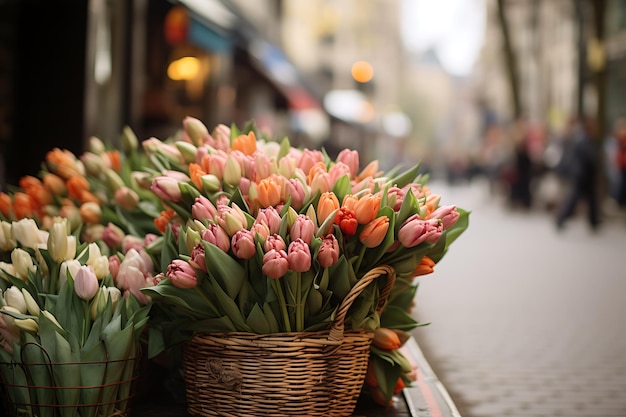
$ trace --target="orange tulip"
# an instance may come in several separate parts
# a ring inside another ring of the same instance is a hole
[[[202,176],[207,175],[207,172],[203,170],[201,166],[198,164],[194,163],[190,163],[189,165],[189,169],[190,177],[192,181],[197,188],[201,190],[203,189],[202,184]]]
[[[372,343],[377,347],[384,350],[391,351],[397,349],[401,346],[401,342],[399,337],[397,333],[392,330],[388,328],[381,327],[376,329],[374,333],[374,337]]]
[[[30,196],[25,193],[21,192],[15,192],[13,199],[13,205],[17,219],[30,218],[35,217],[37,210],[37,205],[35,201]]]
[[[325,164],[322,162],[317,162],[312,166],[307,174],[308,174],[308,183],[311,184],[316,176],[317,176],[328,173]]]
[[[400,377],[397,382],[394,388],[394,394],[397,395],[406,387],[406,385],[403,379]]]
[[[121,169],[121,159],[120,152],[117,150],[112,150],[105,152],[108,157],[110,166],[115,172],[120,173]]]
[[[376,247],[380,245],[384,239],[387,233],[389,226],[389,218],[386,216],[382,216],[377,218],[365,225],[359,236],[361,243],[368,248],[372,248]]]
[[[66,194],[67,190],[64,180],[60,177],[54,174],[50,173],[43,174],[43,183],[50,192],[54,195],[61,196]]]
[[[78,199],[81,204],[84,203],[91,202],[95,203],[100,204],[100,199],[95,195],[89,191],[85,190],[83,190],[80,195],[79,199]]]
[[[373,195],[369,194],[364,196],[357,200],[353,209],[355,211],[357,220],[359,224],[367,224],[374,220],[376,217],[380,208],[381,199],[381,195]]]
[[[101,208],[98,203],[92,202],[87,202],[82,204],[79,209],[81,218],[84,223],[95,224],[99,224],[102,214]]]
[[[68,150],[62,150],[58,148],[55,148],[47,153],[45,159],[47,164],[52,171],[66,180],[75,175],[82,175],[81,168],[78,164],[77,158]]]
[[[76,200],[80,200],[83,191],[89,191],[90,187],[89,183],[86,178],[80,175],[75,175],[67,180],[66,184],[70,198],[72,198]]]
[[[341,207],[337,214],[335,220],[335,224],[339,225],[343,234],[347,236],[351,236],[355,234],[358,226],[358,222],[354,211],[346,208]]]
[[[281,185],[274,176],[261,180],[257,185],[256,188],[258,194],[257,199],[261,207],[267,207],[274,206],[278,205],[281,201]]]
[[[381,174],[378,169],[379,169],[379,165],[377,160],[375,160],[371,162],[360,172],[361,173],[357,176],[356,181],[359,182],[369,177],[377,177]]]
[[[413,272],[412,276],[417,276],[429,274],[435,271],[434,270],[435,263],[432,259],[427,256],[424,256],[418,265]]]
[[[8,218],[10,214],[13,210],[13,203],[11,197],[7,194],[1,191],[0,196],[0,211],[4,216]]]
[[[165,211],[161,211],[160,215],[161,216],[154,219],[154,223],[158,230],[162,232],[163,233],[165,233],[167,226],[170,221],[170,220],[175,214],[174,210],[170,209],[169,209]]]
[[[52,201],[52,196],[50,192],[38,178],[31,176],[23,176],[19,181],[19,185],[24,191],[28,195],[35,200],[39,207],[42,207],[48,204]]]
[[[232,146],[232,150],[237,150],[247,155],[253,155],[256,150],[256,137],[254,132],[250,131],[246,136],[246,134],[240,135],[233,139]]]
[[[321,224],[336,210],[340,208],[338,200],[335,194],[331,192],[325,192],[321,194],[318,204],[317,211],[317,216],[319,224]]]

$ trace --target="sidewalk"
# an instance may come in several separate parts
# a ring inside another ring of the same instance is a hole
[[[572,219],[560,233],[556,231],[552,216],[542,211],[510,211],[481,184],[464,187],[447,187],[433,183],[430,189],[445,196],[444,204],[451,202],[471,211],[469,229],[453,246],[432,275],[421,277],[417,298],[416,318],[431,325],[418,328],[413,332],[420,347],[464,417],[549,417],[553,416],[582,417],[626,417],[626,336],[624,321],[626,317],[626,221],[620,216],[609,216],[598,233],[591,233],[582,216]]]

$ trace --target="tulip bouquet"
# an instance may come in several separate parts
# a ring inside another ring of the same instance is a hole
[[[68,219],[55,217],[48,231],[39,229],[34,219],[25,218],[14,222],[2,222],[3,250],[10,254],[6,262],[0,262],[0,375],[5,396],[13,408],[11,414],[27,416],[78,416],[85,417],[106,416],[125,412],[132,394],[131,385],[135,378],[140,336],[148,320],[149,306],[138,286],[154,285],[154,281],[146,282],[145,277],[155,275],[151,271],[142,276],[143,284],[131,284],[133,273],[122,271],[140,270],[141,264],[137,250],[131,248],[126,255],[114,255],[120,262],[113,262],[106,256],[107,246],[82,242],[69,232]]]
[[[122,150],[107,148],[101,140],[95,137],[90,138],[88,150],[78,157],[68,150],[54,148],[46,154],[39,176],[26,175],[20,179],[17,186],[10,187],[8,192],[0,192],[0,220],[13,221],[28,218],[36,220],[40,227],[48,229],[56,216],[65,217],[72,232],[80,227],[79,236],[83,241],[94,242],[113,232],[127,234],[143,238],[146,234],[157,232],[153,219],[159,216],[161,208],[157,198],[142,185],[150,176],[141,168],[150,163],[138,148],[138,141],[131,129],[126,126],[122,136]]]
[[[380,287],[374,285],[367,289],[354,304],[346,321],[346,329],[376,329],[383,327],[401,334],[417,325],[407,308],[417,289],[410,279],[429,272],[468,225],[468,213],[453,205],[440,206],[440,196],[431,192],[417,166],[405,171],[380,172],[376,160],[361,169],[358,152],[345,149],[334,160],[323,151],[294,148],[286,138],[280,141],[258,139],[252,124],[243,130],[220,125],[211,132],[198,120],[188,117],[183,124],[183,134],[179,142],[169,143],[151,140],[143,148],[161,163],[150,187],[166,208],[156,222],[164,236],[160,261],[164,276],[156,286],[141,289],[157,304],[165,306],[151,323],[151,354],[191,337],[194,332],[248,332],[261,334],[312,331],[329,328],[339,304],[365,273],[382,264],[395,268],[398,280],[389,303],[380,316],[376,311]],[[372,348],[380,369],[381,364],[397,370],[384,375],[381,371],[376,385],[388,403],[398,380],[409,382],[411,370],[398,350],[400,342],[388,349]]]

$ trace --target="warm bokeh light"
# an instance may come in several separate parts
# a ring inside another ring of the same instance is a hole
[[[194,57],[184,57],[174,61],[169,64],[167,71],[168,77],[175,81],[182,80],[189,80],[193,79],[198,75],[200,68],[200,64],[198,59]]]
[[[357,61],[352,65],[351,74],[355,81],[362,83],[366,83],[372,80],[374,74],[374,70],[371,64],[365,61]]]

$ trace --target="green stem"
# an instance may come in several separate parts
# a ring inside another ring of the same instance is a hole
[[[301,283],[302,278],[301,276],[301,272],[297,272],[296,293],[296,331],[302,332],[304,328],[304,319],[302,302]]]
[[[356,262],[354,269],[355,275],[356,273],[358,277],[358,272],[360,268],[362,261],[364,257],[365,252],[367,248],[365,245],[362,245],[360,251],[359,256]]]
[[[278,298],[279,304],[281,310],[286,332],[291,332],[291,325],[289,320],[285,298],[282,288],[278,279],[271,279],[270,277],[273,286]]]

